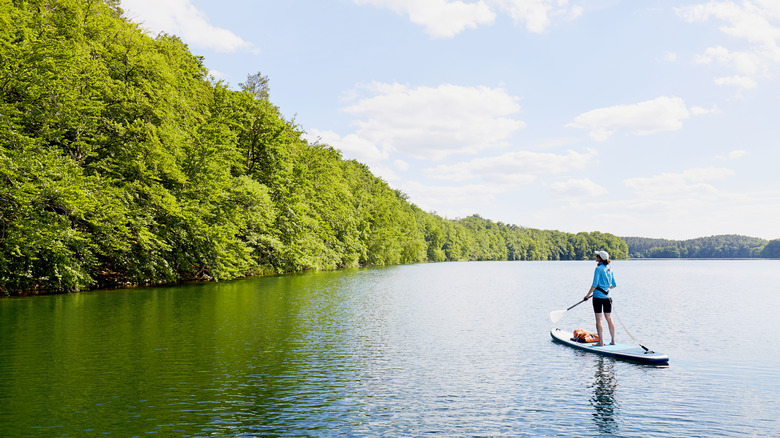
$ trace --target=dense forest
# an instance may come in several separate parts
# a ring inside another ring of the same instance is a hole
[[[679,241],[675,240],[655,239],[636,237],[622,237],[629,247],[629,257],[634,258],[754,258],[758,257],[765,258],[780,258],[780,239],[769,241],[757,238],[735,235],[720,235]]]
[[[269,99],[268,77],[251,74],[238,91],[210,77],[201,58],[192,54],[179,38],[165,33],[152,38],[123,16],[116,0],[0,0],[0,295],[73,291],[118,285],[157,284],[189,280],[221,280],[250,275],[432,261],[494,260],[565,260],[589,258],[596,249],[607,249],[616,259],[629,256],[626,243],[614,235],[595,232],[574,234],[532,229],[498,223],[476,216],[452,221],[423,211],[360,163],[343,159],[336,148],[307,142],[294,121],[285,119]]]

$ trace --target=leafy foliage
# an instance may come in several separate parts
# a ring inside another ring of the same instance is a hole
[[[618,259],[628,255],[626,243],[613,235],[598,233],[573,234],[522,228],[473,216],[451,221],[422,211],[359,162],[344,160],[338,151],[326,145],[309,144],[293,121],[285,120],[269,99],[268,77],[252,74],[238,92],[209,77],[203,63],[177,37],[163,34],[151,38],[123,17],[116,1],[86,0],[0,0],[0,294],[77,291],[89,287],[229,278],[283,272],[432,261],[489,260],[567,260],[589,258],[595,249],[606,249]]]
[[[764,258],[780,258],[780,239],[776,239],[768,242],[764,248],[760,251],[760,256]]]
[[[661,239],[654,239],[635,237],[625,237],[621,238],[628,244],[629,251],[628,256],[634,258],[739,258],[772,257],[772,248],[768,245],[766,240],[751,237],[735,235],[721,235],[680,241]]]

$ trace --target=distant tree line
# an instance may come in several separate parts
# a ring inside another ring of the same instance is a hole
[[[0,295],[74,291],[97,287],[218,279],[298,271],[436,261],[483,260],[572,260],[590,258],[594,250],[606,249],[616,258],[628,257],[628,245],[615,235],[595,232],[575,234],[524,228],[474,216],[452,221],[421,210],[360,163],[343,159],[337,149],[307,142],[293,120],[286,120],[269,100],[268,79],[260,74],[250,76],[238,92],[209,77],[201,58],[193,55],[177,37],[163,34],[151,38],[123,17],[117,1],[83,0],[0,0]]]
[[[678,240],[656,239],[637,237],[621,237],[628,244],[628,256],[632,258],[780,258],[780,239],[769,241],[758,238],[736,235],[720,235],[686,240]]]

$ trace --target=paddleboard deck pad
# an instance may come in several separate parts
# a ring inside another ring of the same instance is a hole
[[[567,331],[557,328],[550,331],[554,341],[564,344],[573,348],[593,353],[634,362],[659,365],[668,364],[669,358],[667,355],[651,351],[645,351],[643,347],[623,344],[596,346],[596,343],[583,343],[572,340],[573,336],[572,332]]]

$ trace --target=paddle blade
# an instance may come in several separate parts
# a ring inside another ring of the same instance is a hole
[[[552,322],[556,323],[561,320],[567,311],[568,310],[558,310],[554,311],[551,311],[549,315]]]

